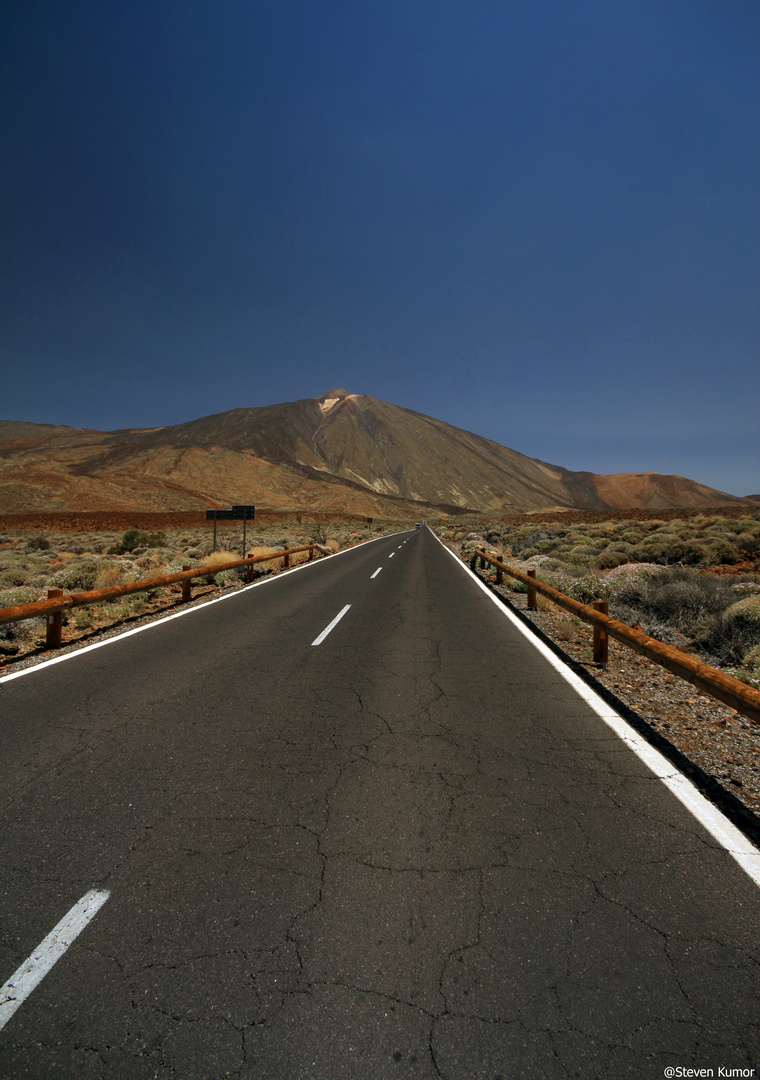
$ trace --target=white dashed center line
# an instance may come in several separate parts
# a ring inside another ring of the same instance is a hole
[[[16,971],[0,990],[0,1030],[7,1023],[15,1012],[57,962],[110,896],[108,891],[91,890],[71,909],[40,944],[31,955]]]
[[[395,553],[396,552],[392,552],[389,556],[389,558],[390,558],[394,557]]]
[[[383,567],[380,567],[376,569],[376,571],[371,575],[371,579],[373,579],[381,572],[382,568]]]
[[[349,610],[351,606],[350,604],[346,605],[330,623],[312,643],[312,646],[316,646],[322,643],[327,636]]]

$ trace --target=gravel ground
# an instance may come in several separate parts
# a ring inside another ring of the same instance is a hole
[[[621,710],[650,741],[663,751],[756,842],[760,841],[760,726],[644,657],[610,638],[607,666],[595,664],[592,658],[592,628],[564,611],[527,611],[527,595],[510,591],[508,586],[491,584],[491,588],[545,636],[581,674],[609,699],[622,706]]]

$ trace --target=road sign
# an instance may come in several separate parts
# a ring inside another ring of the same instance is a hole
[[[243,504],[233,504],[232,509],[226,509],[206,510],[206,520],[253,520],[255,517],[255,505]]]

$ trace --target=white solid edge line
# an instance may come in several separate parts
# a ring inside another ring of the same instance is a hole
[[[675,796],[713,837],[736,861],[752,880],[760,887],[760,850],[663,755],[652,746],[611,706],[578,676],[489,590],[479,577],[433,533],[437,541],[478,585],[494,604],[552,665],[597,714]]]
[[[54,657],[18,671],[0,677],[0,684],[35,673],[46,668],[72,659],[100,648],[114,644],[126,638],[151,629],[156,626],[175,619],[190,615],[208,606],[228,600],[252,589],[270,585],[283,579],[287,576],[323,564],[330,559],[345,555],[364,545],[389,539],[389,537],[381,536],[313,561],[304,563],[263,580],[252,583],[234,591],[156,619],[141,626],[126,630],[109,638]]]
[[[347,604],[335,617],[330,623],[311,644],[314,646],[321,644],[322,642],[350,609],[351,605]]]
[[[378,567],[375,571],[371,576],[370,580],[375,578],[381,571],[383,567]]]
[[[0,990],[0,1030],[4,1027],[15,1012],[57,962],[110,896],[109,892],[92,889],[88,892],[62,919],[11,977]]]

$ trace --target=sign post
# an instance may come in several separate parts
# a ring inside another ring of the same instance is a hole
[[[246,536],[246,521],[255,519],[255,505],[251,504],[233,504],[232,509],[215,509],[206,511],[206,520],[214,520],[214,535],[213,550],[216,551],[217,537],[217,520],[243,520],[243,548],[242,557],[245,558]]]

